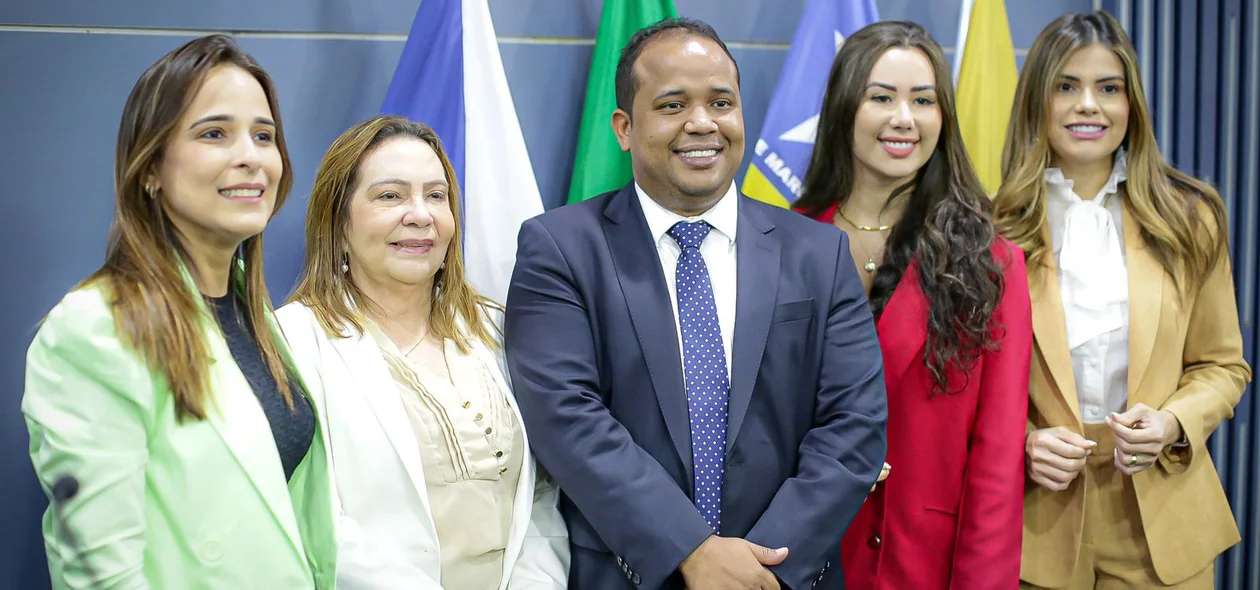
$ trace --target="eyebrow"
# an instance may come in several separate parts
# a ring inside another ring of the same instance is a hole
[[[668,89],[657,95],[653,100],[658,101],[666,98],[678,96],[683,96],[687,93],[682,89]],[[732,88],[725,86],[714,86],[710,88],[710,92],[714,94],[735,94],[735,92]]]
[[[898,90],[897,86],[881,82],[873,82],[867,85],[867,89],[874,87],[882,88],[894,92]],[[936,89],[934,85],[918,85],[910,88],[910,92],[933,91]]]
[[[211,122],[230,122],[234,120],[234,117],[227,115],[210,115],[197,120],[190,125],[189,130],[203,124]],[[274,120],[264,117],[258,117],[254,119],[254,123],[270,126],[275,126]]]
[[[1116,76],[1105,76],[1094,81],[1096,83],[1116,81],[1123,82],[1125,77],[1121,76]],[[1080,78],[1076,76],[1063,74],[1061,78],[1077,83],[1082,82]]]
[[[368,187],[368,189],[383,185],[402,185],[409,186],[412,184],[405,180],[398,178],[385,178],[387,179],[382,179],[372,182]]]
[[[426,182],[422,185],[423,189],[427,190],[431,188],[438,187],[444,187],[449,188],[449,183],[444,179],[435,180]]]

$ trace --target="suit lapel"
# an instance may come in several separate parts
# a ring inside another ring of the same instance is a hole
[[[292,502],[284,477],[283,467],[271,433],[271,427],[252,388],[240,371],[221,333],[215,328],[205,330],[212,358],[210,370],[210,391],[214,392],[213,405],[206,419],[223,441],[261,497],[270,512],[285,533],[294,551],[301,555],[302,544]]]
[[[1123,210],[1122,218],[1129,289],[1129,350],[1128,389],[1130,406],[1137,401],[1135,393],[1140,391],[1141,381],[1149,364],[1159,327],[1164,293],[1164,270],[1151,253],[1140,234],[1140,229],[1126,205]]]
[[[921,354],[927,338],[928,303],[920,290],[918,278],[919,268],[917,263],[912,263],[907,269],[880,316],[877,325],[882,352],[884,356],[887,390],[891,392],[895,391],[916,360],[923,359]],[[896,346],[884,345],[896,341]]]
[[[1053,252],[1047,252],[1042,264],[1028,266],[1034,333],[1036,346],[1047,366],[1055,388],[1079,424],[1081,418],[1066,330],[1066,323],[1059,285],[1057,263]]]
[[[398,393],[398,387],[380,349],[370,334],[361,333],[347,338],[335,338],[332,342],[333,347],[344,363],[350,382],[359,385],[358,395],[362,395],[397,454],[412,485],[418,492],[426,511],[430,510],[418,442]]]
[[[646,363],[650,379],[668,431],[686,472],[686,482],[694,479],[691,445],[691,434],[676,324],[659,257],[633,187],[629,185],[610,199],[604,211],[606,221],[603,228],[617,277],[627,305],[638,342]]]
[[[771,233],[775,225],[753,207],[747,206],[751,201],[739,195],[740,206],[736,242],[737,288],[735,330],[733,346],[726,443],[727,453],[731,451],[747,412],[763,356],[776,302],[776,289],[767,287],[780,283],[780,241]]]

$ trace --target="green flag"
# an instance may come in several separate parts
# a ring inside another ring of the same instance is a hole
[[[636,31],[665,19],[678,16],[672,0],[605,0],[590,69],[568,202],[575,203],[605,192],[621,188],[632,179],[630,156],[621,150],[611,126],[611,117],[616,108],[615,87],[616,68],[622,50]]]

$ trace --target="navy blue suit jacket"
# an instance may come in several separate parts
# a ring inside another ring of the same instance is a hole
[[[676,568],[712,531],[692,502],[693,472],[688,411],[676,326],[659,258],[632,183],[623,189],[545,213],[522,225],[505,320],[506,354],[512,382],[537,460],[560,486],[572,550],[570,589],[682,588]],[[771,570],[790,588],[844,588],[837,557],[840,540],[880,472],[886,451],[886,401],[881,354],[871,313],[843,232],[798,214],[740,196],[737,236],[737,299],[720,535],[744,538],[767,548],[789,547],[789,558]]]

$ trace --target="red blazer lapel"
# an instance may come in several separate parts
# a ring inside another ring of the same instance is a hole
[[[889,390],[894,390],[904,378],[915,362],[921,362],[927,335],[926,331],[929,308],[928,303],[919,287],[918,275],[919,269],[917,262],[911,262],[877,321],[877,330],[884,359],[886,384]]]

